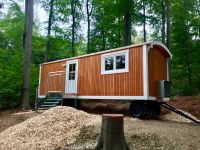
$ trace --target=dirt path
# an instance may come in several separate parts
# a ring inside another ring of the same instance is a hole
[[[125,118],[125,131],[127,138],[127,140],[131,148],[140,149],[149,149],[147,150],[156,149],[169,149],[186,150],[193,149],[197,150],[200,149],[200,126],[192,123],[184,123],[168,121],[156,120],[139,120],[132,118]]]
[[[9,110],[3,110],[5,111],[1,110],[0,113],[0,132],[1,132],[8,128],[9,127],[22,122],[26,120],[35,116],[39,115],[40,113],[33,111],[27,111],[23,112],[17,109],[13,109]]]

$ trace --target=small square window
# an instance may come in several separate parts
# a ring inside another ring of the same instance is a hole
[[[103,54],[101,58],[101,74],[108,74],[119,73],[128,72],[128,68],[129,64],[128,65],[129,60],[128,62],[129,57],[128,52],[129,54],[129,50],[125,50],[121,51],[115,52]]]

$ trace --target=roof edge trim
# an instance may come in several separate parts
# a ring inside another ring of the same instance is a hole
[[[172,56],[173,56],[168,48],[162,43],[158,41],[154,41],[150,43],[150,47],[153,48],[154,45],[157,45],[163,48],[169,55],[172,60]]]

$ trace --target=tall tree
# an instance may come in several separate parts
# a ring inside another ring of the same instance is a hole
[[[78,23],[77,19],[78,21],[78,14],[77,16],[78,10],[77,12],[78,7],[79,7],[81,6],[79,2],[79,0],[70,0],[71,10],[71,15],[72,21],[71,30],[72,34],[71,43],[71,48],[72,56],[75,56],[76,55],[75,48],[75,42],[76,38],[75,40],[76,33],[75,29],[76,29]]]
[[[48,59],[48,52],[50,51],[51,47],[51,34],[52,24],[53,14],[54,0],[50,0],[50,4],[48,5],[50,5],[49,14],[48,23],[47,32],[47,36],[46,49],[45,54],[44,61],[45,63]]]
[[[171,3],[170,5],[171,1],[172,0],[166,0],[166,15],[167,19],[166,17],[167,25],[167,33],[166,31],[167,35],[166,41],[166,45],[170,50],[170,46],[171,34]]]
[[[124,46],[132,44],[131,43],[131,14],[132,0],[125,0],[125,4],[124,15]]]
[[[86,11],[87,15],[86,13],[87,17],[87,53],[90,53],[90,35],[91,21],[91,17],[93,9],[94,6],[92,5],[94,5],[92,1],[94,0],[86,0]]]
[[[165,0],[161,0],[161,18],[162,22],[161,33],[162,43],[166,44],[164,43],[166,43],[165,40],[166,39],[165,34],[166,36],[165,32],[166,26],[165,28],[166,20],[166,10],[165,6],[166,6]],[[167,11],[169,11],[168,9]]]
[[[146,41],[146,5],[145,0],[141,1],[143,2],[143,7],[142,5],[143,9],[143,38],[145,43]]]
[[[25,21],[24,42],[24,54],[23,71],[23,86],[22,93],[23,91],[22,100],[22,109],[30,109],[29,99],[30,93],[30,68],[31,60],[32,42],[32,34],[33,16],[33,0],[25,0],[25,9],[26,17]]]
[[[195,4],[196,0],[179,0],[174,2],[172,6],[173,10],[172,25],[173,26],[172,31],[172,42],[173,40],[172,48],[172,52],[174,55],[175,60],[174,58],[172,65],[172,74],[174,86],[177,90],[180,90],[179,93],[184,93],[191,94],[195,92],[195,91],[200,88],[195,88],[196,83],[199,83],[199,79],[198,79],[200,76],[197,70],[199,70],[200,68],[199,61],[195,61],[198,59],[200,60],[199,55],[199,50],[197,45],[200,45],[199,43],[199,38],[196,38],[197,32],[198,32],[197,28],[198,22],[196,22],[196,14]],[[196,25],[192,24],[195,22]]]

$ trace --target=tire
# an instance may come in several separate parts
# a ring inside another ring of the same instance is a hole
[[[131,105],[129,107],[129,112],[132,117],[137,118],[142,118],[143,116],[143,109],[142,105],[141,105],[138,103],[131,103]]]
[[[157,102],[156,102],[155,106],[154,110],[155,108],[156,117],[158,117],[159,116],[161,112],[161,108],[159,103]]]

